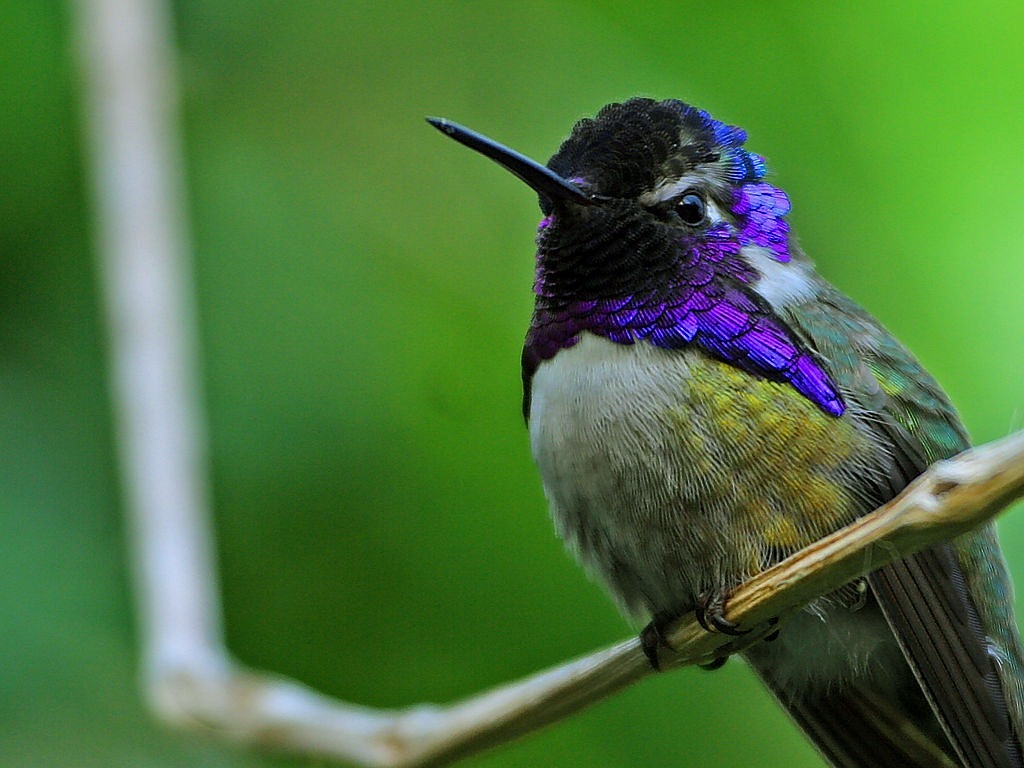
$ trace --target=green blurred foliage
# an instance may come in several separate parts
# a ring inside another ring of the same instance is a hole
[[[226,622],[231,648],[240,658],[357,702],[387,706],[459,697],[623,637],[629,631],[599,589],[581,575],[552,533],[519,414],[519,347],[530,309],[535,202],[513,178],[438,136],[421,121],[427,113],[452,117],[545,160],[577,118],[632,94],[683,97],[746,129],[793,200],[795,226],[823,273],[888,323],[944,382],[979,442],[1022,426],[1023,156],[1019,149],[1024,102],[1024,5],[993,0],[939,11],[932,4],[679,3],[364,3],[183,0],[174,4],[183,88],[184,134]],[[0,301],[0,555],[5,631],[0,639],[0,765],[287,766],[309,761],[247,753],[203,737],[169,732],[149,720],[138,699],[128,573],[105,381],[105,344],[93,264],[70,17],[64,5],[43,1],[0,4],[0,168]],[[819,766],[818,759],[739,662],[712,675],[689,669],[649,681],[558,726],[466,763],[482,766],[640,766],[708,761],[719,766]],[[1010,562],[1023,571],[1024,522],[1011,513],[1002,525]]]

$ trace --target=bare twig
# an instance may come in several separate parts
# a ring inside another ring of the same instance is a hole
[[[90,122],[102,277],[108,308],[114,392],[132,538],[146,692],[156,712],[171,723],[205,729],[236,740],[371,766],[440,765],[552,723],[652,673],[635,638],[449,706],[422,705],[385,712],[329,699],[288,679],[245,669],[231,660],[223,645],[207,498],[202,421],[196,390],[195,350],[185,227],[182,219],[175,91],[166,9],[158,0],[78,0],[77,5]],[[740,587],[728,602],[728,619],[750,625],[790,612],[862,574],[935,541],[947,539],[982,523],[1024,492],[1024,432],[938,464],[887,506],[803,551]],[[678,650],[663,661],[669,667],[708,660],[730,639],[707,633],[691,619],[674,628],[668,637]]]
[[[214,674],[226,669],[208,507],[204,423],[198,397],[193,300],[182,199],[181,156],[178,140],[177,90],[170,47],[168,10],[160,0],[79,0],[73,3],[76,16],[96,215],[97,250],[108,319],[113,399],[131,545],[146,687],[157,710],[168,716],[178,702],[165,698],[160,682],[174,669]]]

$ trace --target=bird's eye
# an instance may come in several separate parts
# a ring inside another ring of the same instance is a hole
[[[676,211],[684,223],[690,226],[698,226],[705,222],[707,213],[706,208],[706,204],[702,196],[695,192],[691,191],[684,194],[676,205]]]

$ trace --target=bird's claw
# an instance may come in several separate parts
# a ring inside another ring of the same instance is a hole
[[[725,618],[724,612],[726,599],[724,590],[703,592],[697,599],[695,609],[695,616],[699,624],[708,632],[716,632],[732,636],[740,636],[748,634],[750,630],[741,630],[737,624]]]
[[[736,623],[726,619],[724,615],[725,597],[724,591],[705,593],[698,598],[694,610],[695,617],[700,625],[708,632],[715,632],[743,639],[728,643],[718,650],[723,653],[706,663],[698,665],[705,670],[717,670],[725,664],[731,654],[741,651],[757,642],[773,642],[779,635],[779,629],[775,628],[779,621],[777,617],[772,618],[756,631],[740,629]],[[643,651],[654,671],[661,671],[660,649],[665,648],[673,650],[665,637],[665,630],[679,616],[666,612],[662,612],[654,615],[648,624],[641,632],[639,637]]]
[[[719,651],[722,655],[716,656],[710,663],[698,665],[704,670],[714,670],[723,666],[730,655],[741,651],[758,642],[772,642],[778,638],[780,631],[777,627],[779,621],[778,617],[773,617],[755,630],[747,629],[740,629],[738,624],[724,617],[726,594],[724,590],[706,592],[698,597],[694,611],[696,620],[706,631],[719,633],[742,639],[738,639],[721,647]]]
[[[672,649],[664,637],[664,631],[667,626],[675,617],[665,613],[660,613],[653,616],[651,620],[640,633],[640,640],[643,651],[654,671],[661,671],[660,652],[661,647]]]

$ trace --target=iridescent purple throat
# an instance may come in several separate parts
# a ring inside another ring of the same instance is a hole
[[[695,344],[719,358],[753,374],[788,383],[830,415],[839,416],[846,410],[837,387],[809,350],[776,315],[768,303],[757,295],[751,286],[760,276],[739,253],[744,246],[758,246],[779,263],[790,262],[789,229],[785,216],[791,207],[785,192],[760,180],[765,174],[763,160],[733,146],[733,154],[747,154],[745,166],[750,183],[738,185],[731,210],[738,224],[720,222],[692,240],[683,241],[678,273],[668,286],[659,286],[621,298],[563,303],[546,296],[543,266],[537,277],[538,306],[523,354],[524,375],[528,381],[539,364],[578,342],[580,333],[587,330],[622,345],[644,340],[660,348],[679,349]],[[550,224],[548,219],[541,222],[541,232]]]

